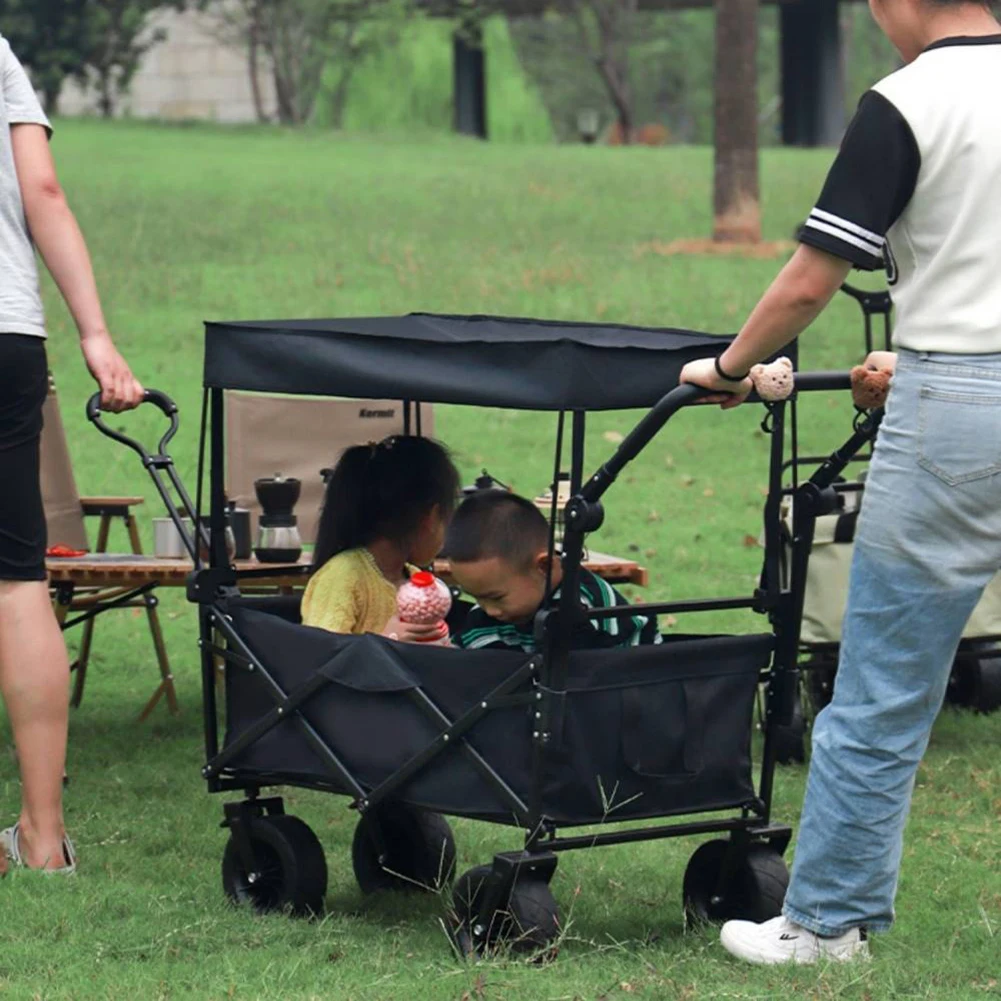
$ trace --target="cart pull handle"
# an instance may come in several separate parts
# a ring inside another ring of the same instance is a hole
[[[179,425],[178,407],[168,395],[158,390],[145,389],[142,402],[154,404],[169,420],[169,426],[158,442],[156,454],[151,455],[140,442],[108,426],[100,412],[100,392],[92,395],[86,405],[86,417],[106,436],[130,448],[139,455],[165,505],[168,514],[180,534],[183,543],[196,567],[200,562],[197,541],[207,552],[209,548],[209,535],[201,521],[195,521],[195,508],[174,465],[172,457],[167,453],[167,447],[177,432]],[[181,508],[194,521],[194,531],[185,524]],[[171,492],[171,488],[180,500],[180,509]]]
[[[841,285],[841,291],[857,300],[867,314],[889,313],[892,307],[892,300],[890,294],[887,290],[869,290],[861,289],[846,282]]]
[[[86,416],[104,435],[132,449],[140,455],[145,466],[163,467],[172,464],[172,460],[165,450],[179,428],[178,406],[166,393],[153,389],[145,389],[142,402],[151,403],[160,409],[170,422],[169,426],[162,436],[157,446],[157,455],[152,455],[137,441],[107,425],[102,415],[100,405],[101,393],[94,393],[88,400],[86,406]]]

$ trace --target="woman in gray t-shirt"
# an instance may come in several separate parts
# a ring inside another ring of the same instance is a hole
[[[0,873],[11,863],[66,872],[75,870],[74,851],[64,831],[61,795],[68,725],[69,666],[65,646],[49,599],[45,567],[46,536],[39,478],[41,412],[47,391],[46,336],[35,255],[38,248],[78,327],[85,362],[100,387],[103,408],[118,411],[137,406],[144,392],[112,342],[104,320],[86,245],[58,182],[48,143],[51,128],[25,73],[6,40],[0,37],[0,484],[0,688],[12,726],[21,772],[22,808],[16,825],[0,833]]]

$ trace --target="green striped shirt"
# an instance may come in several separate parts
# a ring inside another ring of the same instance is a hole
[[[573,647],[586,649],[656,644],[662,641],[656,618],[638,614],[623,614],[615,617],[588,620],[574,635]],[[517,649],[532,654],[536,649],[533,621],[523,625],[503,623],[489,616],[477,605],[468,613],[461,632],[452,637],[456,646],[468,649]],[[583,568],[580,573],[579,591],[582,604],[586,609],[601,609],[629,604],[609,583]],[[553,596],[553,604],[558,603],[561,591],[558,587]]]

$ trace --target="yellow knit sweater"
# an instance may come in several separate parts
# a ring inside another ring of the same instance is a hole
[[[339,553],[326,562],[311,578],[304,593],[301,606],[303,624],[342,633],[359,634],[368,632],[382,633],[391,617],[396,614],[396,588],[381,572],[370,552],[363,547]]]

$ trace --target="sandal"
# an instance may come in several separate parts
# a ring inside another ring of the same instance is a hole
[[[14,826],[0,832],[0,847],[8,859],[15,867],[28,868],[21,854],[20,847],[20,836],[19,823]],[[65,866],[53,869],[31,869],[46,875],[60,875],[67,876],[76,874],[77,865],[74,847],[68,836],[64,836],[62,844]]]

